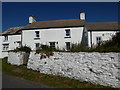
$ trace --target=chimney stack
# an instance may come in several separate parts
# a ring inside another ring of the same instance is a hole
[[[85,12],[80,12],[80,20],[85,20]]]
[[[29,16],[29,24],[33,24],[32,23],[37,21],[35,19],[34,16]]]

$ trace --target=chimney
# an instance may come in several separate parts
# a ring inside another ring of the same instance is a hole
[[[34,16],[29,16],[29,24],[33,24],[32,23],[37,21],[35,19]]]
[[[85,20],[85,12],[80,12],[80,20]]]

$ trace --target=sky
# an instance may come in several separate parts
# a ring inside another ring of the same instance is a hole
[[[2,29],[3,31],[11,27],[16,27],[23,26],[27,25],[29,21],[28,20],[29,16],[34,15],[37,21],[44,21],[53,20],[70,19],[79,19],[79,13],[82,11],[84,11],[86,15],[86,21],[89,22],[113,22],[118,21],[118,3],[116,2],[2,2]]]

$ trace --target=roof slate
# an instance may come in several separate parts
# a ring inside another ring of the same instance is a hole
[[[24,27],[24,29],[28,29],[39,28],[53,28],[66,27],[71,27],[84,26],[85,24],[85,20],[75,19],[69,19],[67,20],[57,20],[47,21],[35,22]]]
[[[25,25],[27,26],[19,27],[14,27],[10,28],[2,33],[3,34],[20,34],[21,32],[21,30],[31,29],[35,29],[37,28],[41,29],[46,28],[58,28],[62,27],[60,28],[65,27],[73,27],[84,26],[89,30],[120,30],[120,23],[116,22],[85,22],[85,20],[75,19],[69,19],[67,20],[59,20],[45,21],[35,22],[31,24]]]
[[[89,22],[91,23],[86,23],[86,27],[88,30],[120,30],[120,29],[118,29],[118,22],[91,22],[93,23]]]

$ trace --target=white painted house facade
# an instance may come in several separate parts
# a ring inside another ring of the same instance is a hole
[[[1,49],[0,53],[2,53],[1,57],[3,57],[7,56],[8,50],[12,50],[18,47],[27,45],[27,46],[31,47],[32,50],[36,50],[41,45],[48,45],[56,48],[68,50],[71,46],[71,44],[80,43],[84,44],[87,47],[92,47],[96,45],[101,41],[103,41],[110,40],[114,34],[118,31],[119,31],[118,26],[118,22],[101,22],[87,23],[85,20],[85,13],[83,12],[80,13],[80,18],[78,19],[61,20],[45,21],[37,22],[32,15],[29,18],[29,24],[23,27],[19,27],[11,28],[7,30],[2,33],[2,36],[0,36],[0,44],[1,44],[0,48],[2,48],[2,51]]]

